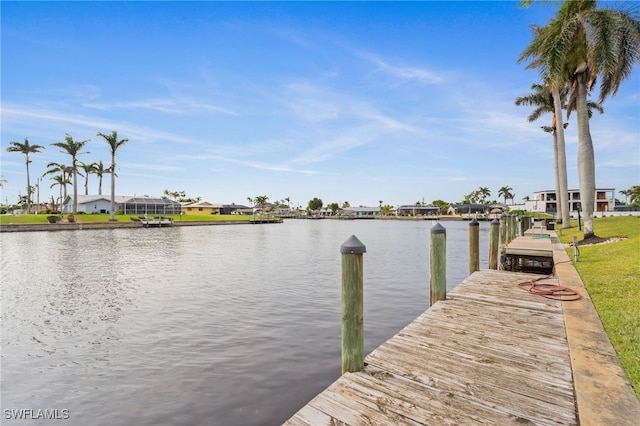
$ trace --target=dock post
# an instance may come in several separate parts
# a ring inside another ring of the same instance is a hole
[[[430,254],[430,306],[441,300],[446,300],[446,230],[440,223],[436,223],[431,229]]]
[[[364,367],[364,341],[363,318],[363,255],[366,251],[366,247],[353,234],[340,247],[342,267],[342,318],[341,327],[342,373],[361,371]]]
[[[490,223],[489,244],[489,269],[498,270],[499,241],[500,227],[500,223],[496,218]]]
[[[502,247],[506,245],[507,243],[507,217],[506,213],[502,213],[500,216],[500,225],[499,229],[500,241],[500,246]]]
[[[523,236],[524,236],[527,229],[527,217],[525,216],[521,216],[520,219],[520,235]]]
[[[474,218],[469,224],[469,274],[472,274],[480,269],[479,260],[479,222]]]

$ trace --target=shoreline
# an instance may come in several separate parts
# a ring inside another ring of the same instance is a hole
[[[59,223],[23,224],[0,224],[0,233],[7,232],[26,232],[49,231],[55,232],[60,231],[86,230],[109,229],[123,229],[127,228],[144,229],[147,227],[138,222],[75,222],[71,223],[63,222]],[[222,225],[253,224],[252,220],[240,220],[236,221],[192,221],[176,222],[174,221],[172,225],[160,228],[168,228],[176,226],[191,226]]]
[[[0,223],[0,233],[7,232],[27,232],[50,231],[50,232],[80,230],[113,229],[140,228],[147,228],[139,222],[117,222],[72,222],[42,223],[24,224]],[[474,217],[466,217],[454,215],[445,215],[441,216],[400,217],[392,216],[366,217],[352,217],[346,218],[334,216],[328,216],[320,218],[286,218],[289,219],[307,220],[318,219],[343,220],[405,220],[422,221],[426,220],[437,221],[470,221]],[[175,221],[169,226],[163,226],[162,228],[177,226],[198,226],[221,225],[240,225],[274,223],[282,223],[284,219],[278,220],[255,219],[224,221],[213,221],[209,220],[201,221]],[[495,218],[477,217],[477,221],[490,221]]]

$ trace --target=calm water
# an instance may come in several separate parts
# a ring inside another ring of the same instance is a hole
[[[0,234],[2,309],[1,401],[3,425],[279,425],[340,375],[340,245],[353,233],[367,246],[364,262],[365,296],[365,349],[367,353],[401,329],[428,307],[428,256],[431,221],[379,221],[289,220],[283,224],[218,226]],[[450,288],[467,277],[468,222],[442,222],[447,230],[448,284]],[[37,417],[37,410],[58,410],[57,415],[69,420],[8,420],[11,409],[33,409],[31,417]],[[481,223],[481,267],[487,267],[488,223]]]

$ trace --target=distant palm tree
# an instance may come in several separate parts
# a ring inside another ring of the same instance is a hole
[[[77,156],[89,152],[80,152],[89,141],[90,140],[76,141],[70,135],[66,133],[64,142],[57,142],[52,144],[52,145],[62,149],[62,152],[71,156],[72,160],[73,187],[74,191],[73,199],[73,214],[76,214],[78,209],[77,190],[77,181],[78,167]]]
[[[31,162],[29,155],[35,153],[39,153],[43,149],[45,149],[45,147],[38,145],[30,145],[28,138],[25,138],[23,143],[12,141],[11,140],[10,145],[7,149],[7,152],[18,152],[25,155],[25,159],[27,179],[27,196],[26,211],[29,213],[31,205],[31,196],[33,189],[30,183],[29,163]]]
[[[570,93],[567,112],[576,111],[578,132],[578,169],[581,204],[584,216],[584,239],[594,236],[593,223],[593,216],[595,204],[595,157],[590,128],[588,106],[588,94],[599,77],[601,82],[599,100],[600,105],[610,95],[615,95],[622,81],[630,75],[640,55],[640,26],[635,9],[621,10],[609,9],[597,9],[597,1],[566,1],[560,4],[557,14],[546,26],[535,28],[534,39],[521,55],[520,61],[533,57],[532,67],[539,68],[543,75],[547,75],[554,81],[561,84],[567,81],[570,85]],[[526,0],[522,3],[530,4],[533,0]]]
[[[383,216],[387,216],[391,215],[393,208],[391,205],[386,205],[382,206],[381,204],[380,209],[380,211]]]
[[[478,194],[481,200],[482,204],[486,203],[485,202],[485,199],[491,195],[491,191],[486,187],[480,187],[478,191]]]
[[[512,191],[512,188],[508,186],[504,186],[499,189],[498,195],[503,197],[504,199],[504,204],[508,203],[507,202],[506,199],[511,199],[515,196],[509,191]]]
[[[620,194],[625,196],[625,205],[628,205],[628,199],[631,194],[631,189],[626,189],[628,190],[620,190],[619,192]]]
[[[105,169],[104,166],[102,159],[99,162],[95,163],[96,165],[95,169],[93,173],[97,175],[98,179],[98,195],[102,195],[102,186],[103,176],[104,174],[108,174],[110,173],[110,169]]]
[[[110,209],[110,221],[115,221],[115,179],[116,175],[115,171],[116,167],[115,157],[116,157],[117,150],[128,142],[128,139],[118,139],[118,135],[116,130],[112,130],[111,134],[105,134],[100,132],[96,135],[101,137],[109,144],[111,155],[111,165],[109,169],[111,174],[111,186]]]
[[[54,183],[50,185],[50,189],[57,185],[61,186],[60,187],[60,195],[59,200],[60,198],[60,203],[62,203],[64,199],[65,197],[66,199],[66,185],[71,184],[71,182],[65,174],[61,174],[55,176],[50,179],[54,181]],[[63,187],[65,192],[64,198],[63,199]],[[55,211],[55,207],[54,205],[54,209]]]
[[[631,204],[640,203],[640,185],[633,185],[629,190],[629,197]]]
[[[259,207],[262,213],[264,213],[264,209],[266,204],[268,200],[268,196],[264,195],[259,195],[261,196],[256,196],[254,199],[255,202]]]
[[[88,183],[90,174],[95,173],[96,167],[97,169],[97,162],[89,163],[80,162],[79,164],[81,169],[84,171],[85,183],[84,188],[85,186],[85,195],[88,195]]]
[[[63,192],[64,197],[63,199],[67,197],[67,185],[71,184],[71,180],[70,182],[69,177],[70,175],[71,177],[73,168],[70,166],[65,165],[61,163],[51,162],[46,165],[48,169],[43,175],[43,177],[49,174],[60,173],[62,177],[62,186],[61,188]]]

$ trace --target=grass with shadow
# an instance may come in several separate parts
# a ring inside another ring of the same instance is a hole
[[[640,217],[616,217],[594,218],[594,231],[601,238],[610,241],[595,245],[579,245],[580,259],[575,265],[591,297],[605,329],[632,386],[640,400],[640,334]],[[572,223],[572,228],[563,230],[560,239],[564,244],[572,243],[573,236],[577,236],[579,240],[583,238],[583,232],[578,230],[577,223]],[[573,249],[568,248],[569,258],[573,259]]]

